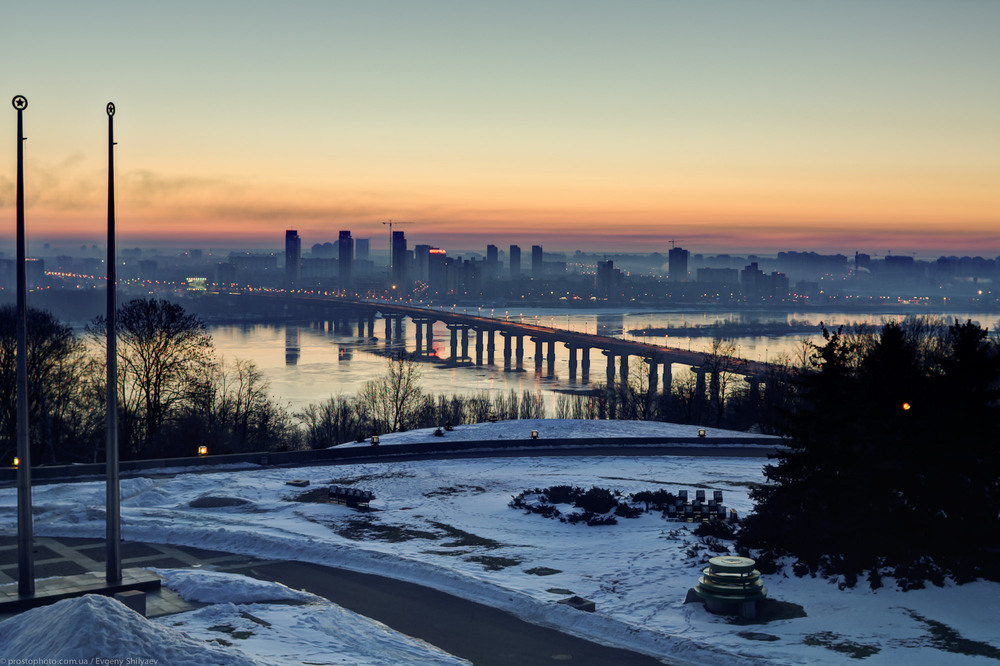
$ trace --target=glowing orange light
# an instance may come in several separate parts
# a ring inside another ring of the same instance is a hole
[[[13,460],[13,465],[15,468],[19,466],[19,462],[20,462],[18,457],[14,457]]]
[[[903,402],[902,405],[902,410],[907,411],[911,409],[911,405],[907,402]]]
[[[197,451],[199,456],[206,456],[207,454],[207,446],[202,445],[198,447]]]

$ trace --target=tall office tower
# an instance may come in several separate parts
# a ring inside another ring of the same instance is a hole
[[[301,240],[296,230],[287,230],[285,240],[285,260],[286,288],[291,289],[299,282],[301,262]]]
[[[495,280],[498,276],[498,261],[499,259],[497,246],[491,244],[487,245],[486,260],[486,274],[489,280]]]
[[[355,259],[360,260],[365,260],[369,259],[370,239],[366,238],[357,238],[355,241]]]
[[[393,231],[391,239],[391,261],[392,269],[391,273],[392,279],[401,289],[406,277],[406,259],[407,251],[405,235],[403,231]]]
[[[521,245],[510,245],[510,280],[521,280]]]
[[[339,276],[340,287],[347,290],[351,285],[352,279],[354,252],[354,244],[349,230],[343,230],[339,231],[338,244]]]
[[[671,282],[687,282],[688,266],[689,251],[683,249],[679,247],[672,247],[668,254],[668,280]]]
[[[533,245],[532,248],[531,260],[532,266],[532,275],[535,279],[541,277],[543,269],[543,250],[541,245]]]
[[[428,282],[429,270],[429,253],[431,249],[430,245],[419,244],[414,246],[414,258],[415,278],[424,282]]]

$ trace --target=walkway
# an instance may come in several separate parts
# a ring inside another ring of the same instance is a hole
[[[243,574],[263,580],[275,581],[322,596],[348,609],[381,622],[396,630],[423,640],[479,666],[537,666],[563,663],[590,666],[657,666],[667,663],[635,652],[605,646],[524,621],[504,611],[461,599],[427,587],[379,576],[294,561],[264,561],[245,556],[193,548],[132,542],[122,543],[123,566],[134,567],[186,568],[193,567]],[[36,576],[69,575],[104,569],[104,540],[35,537]],[[153,617],[194,609],[202,604],[190,604],[166,588],[147,598],[148,616]],[[17,549],[15,536],[0,537],[0,584],[13,582],[17,574]]]

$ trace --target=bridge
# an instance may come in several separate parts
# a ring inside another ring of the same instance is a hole
[[[663,395],[670,396],[673,364],[688,366],[696,377],[696,395],[704,396],[707,388],[712,401],[719,399],[721,383],[720,376],[723,372],[742,376],[749,385],[752,396],[758,392],[761,384],[773,369],[771,364],[592,334],[527,323],[387,301],[363,300],[321,295],[276,293],[240,296],[243,302],[260,298],[264,307],[273,312],[278,305],[288,314],[327,326],[332,330],[352,330],[356,321],[358,337],[375,338],[377,318],[383,319],[385,342],[403,337],[403,320],[408,318],[416,328],[416,355],[432,355],[432,329],[435,323],[443,323],[450,333],[451,358],[457,363],[494,364],[498,350],[497,337],[501,338],[504,369],[522,368],[525,354],[526,340],[534,345],[533,361],[537,372],[545,365],[549,375],[553,375],[556,358],[556,344],[563,345],[568,352],[569,381],[576,382],[578,375],[584,384],[590,381],[591,351],[597,349],[605,358],[605,374],[607,387],[626,384],[629,376],[629,360],[634,357],[643,359],[648,378],[647,389],[651,397],[662,384]]]

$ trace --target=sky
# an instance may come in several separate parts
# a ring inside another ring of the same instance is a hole
[[[371,239],[375,250],[388,245],[388,220],[400,221],[409,241],[447,248],[542,244],[547,249],[667,251],[670,239],[695,252],[802,250],[1000,256],[1000,88],[992,81],[1000,67],[1000,3],[988,1],[652,1],[358,2],[324,1],[0,2],[6,30],[0,48],[3,93],[28,97],[24,118],[29,253],[41,242],[104,243],[107,201],[107,102],[114,102],[117,233],[120,245],[159,243],[183,247],[281,247],[286,229],[298,229],[304,245],[335,240],[341,228]],[[8,106],[0,142],[0,214],[11,221],[0,243],[13,245],[17,111]]]

